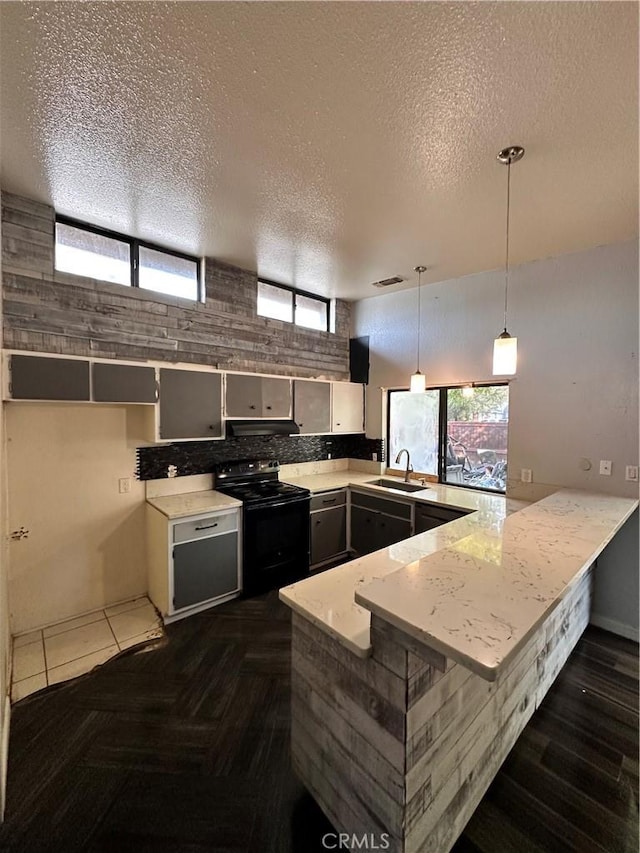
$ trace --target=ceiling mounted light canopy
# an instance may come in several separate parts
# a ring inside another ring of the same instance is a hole
[[[516,373],[517,359],[517,338],[510,335],[507,330],[507,310],[509,267],[509,237],[510,215],[510,169],[512,164],[519,161],[524,155],[524,147],[514,145],[502,149],[497,156],[498,161],[507,166],[507,193],[506,216],[505,267],[504,325],[502,333],[494,340],[493,357],[493,375],[512,375]]]
[[[413,270],[418,273],[418,312],[417,317],[418,321],[417,338],[416,371],[411,377],[410,382],[410,392],[415,393],[423,393],[426,388],[426,377],[421,372],[419,368],[420,350],[421,307],[421,275],[427,270],[426,266],[418,265]]]

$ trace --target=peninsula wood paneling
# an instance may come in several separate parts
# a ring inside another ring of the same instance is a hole
[[[324,333],[256,315],[257,274],[208,258],[205,263],[205,304],[54,271],[54,212],[52,207],[8,193],[2,192],[2,244],[4,321],[3,344],[5,348],[73,355],[113,358],[144,359],[201,364],[230,370],[347,380],[349,376],[349,346],[350,304],[337,300],[335,333]]]
[[[419,643],[373,615],[371,625],[372,657],[362,660],[294,612],[292,623],[292,756],[296,772],[339,832],[388,834],[389,849],[401,853],[445,853],[451,849],[513,745],[552,684],[588,624],[592,585],[592,570],[584,574],[493,683]]]

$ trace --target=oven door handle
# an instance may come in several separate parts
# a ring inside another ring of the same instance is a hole
[[[252,511],[256,511],[264,509],[269,509],[298,504],[306,502],[310,502],[310,495],[306,497],[270,503],[263,504],[256,506],[249,505],[244,508],[246,512]]]

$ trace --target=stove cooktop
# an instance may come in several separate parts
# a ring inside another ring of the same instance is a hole
[[[258,502],[266,502],[303,498],[310,495],[309,490],[272,480],[273,481],[241,484],[217,486],[218,490],[246,503]]]

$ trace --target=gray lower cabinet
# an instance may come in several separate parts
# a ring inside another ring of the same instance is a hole
[[[305,380],[294,380],[294,417],[302,434],[313,433],[329,433],[331,429],[331,383]]]
[[[176,611],[238,591],[238,531],[225,534],[176,545],[173,550],[173,607]]]
[[[239,595],[241,588],[241,530],[239,509],[233,508],[173,520],[169,519],[157,508],[147,503],[147,543],[149,596],[167,623]]]
[[[291,414],[291,383],[289,379],[284,379],[236,374],[226,374],[225,414],[229,418],[289,418]]]
[[[411,522],[406,519],[402,519],[387,515],[381,513],[378,517],[376,529],[376,549],[387,547],[408,538],[412,535],[411,528]]]
[[[223,436],[222,423],[222,387],[221,374],[203,371],[195,371],[161,368],[160,373],[160,389],[159,438],[164,439],[217,438]]]
[[[66,401],[90,401],[89,361],[83,360],[16,355],[12,355],[10,363],[10,391],[12,399]]]
[[[310,562],[311,566],[319,565],[346,553],[347,548],[346,491],[341,491],[326,493],[314,496],[311,501],[310,528],[310,535],[311,549]]]
[[[155,368],[151,367],[94,362],[92,366],[92,400],[99,402],[145,403],[156,403],[158,396],[158,389],[156,381]]]
[[[462,511],[429,504],[422,504],[416,503],[415,510],[415,532],[418,533],[424,532],[464,516],[466,512]]]
[[[389,500],[368,494],[352,492],[351,499],[351,512],[350,541],[351,549],[361,555],[373,552],[412,536],[412,504]]]

